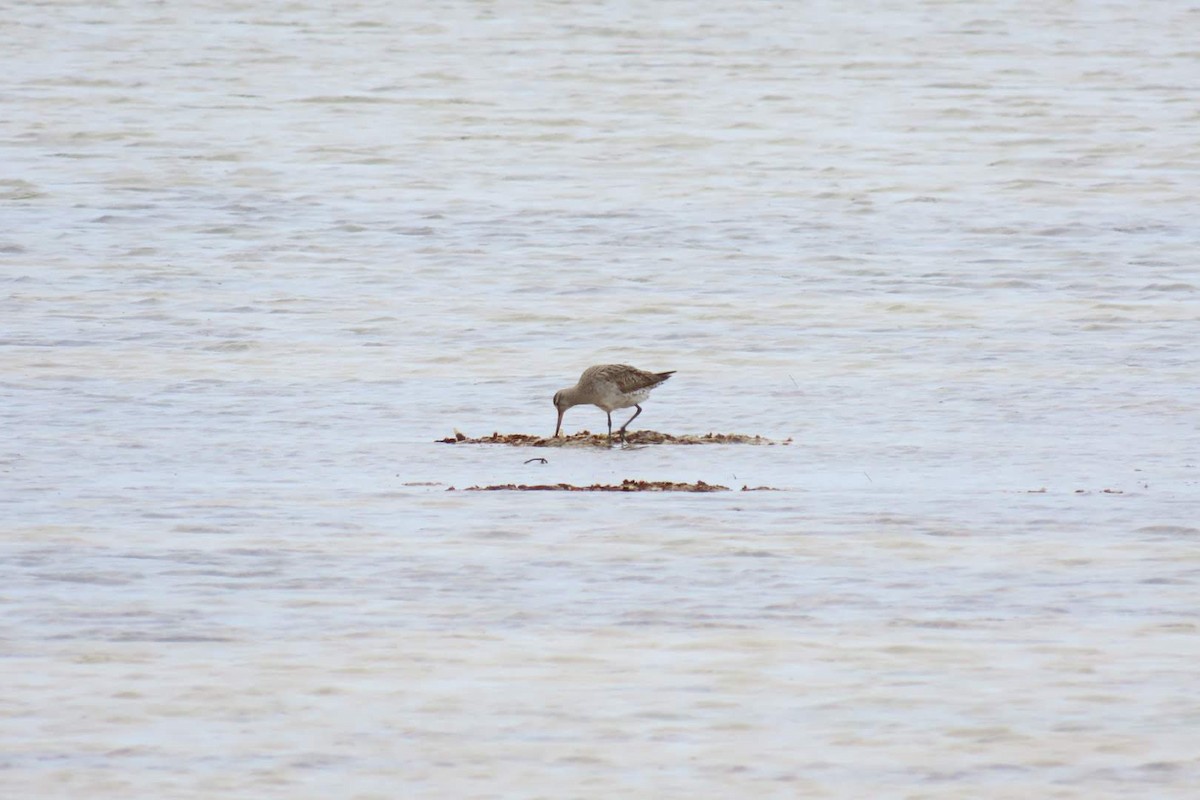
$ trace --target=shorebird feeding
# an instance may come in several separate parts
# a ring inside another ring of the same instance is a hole
[[[604,364],[590,367],[584,371],[576,385],[559,391],[555,394],[553,400],[558,412],[558,420],[554,437],[559,435],[565,411],[575,405],[592,404],[605,411],[608,416],[608,433],[610,441],[612,437],[611,411],[622,408],[636,407],[635,413],[619,430],[623,442],[627,426],[642,412],[640,403],[645,401],[651,391],[669,378],[675,371],[653,373],[620,364]]]

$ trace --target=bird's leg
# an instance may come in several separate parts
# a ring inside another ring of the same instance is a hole
[[[619,430],[623,444],[625,440],[625,433],[628,426],[642,411],[640,405],[635,405],[636,411],[626,423]]]
[[[606,412],[608,421],[608,436],[610,444],[612,439],[612,429],[611,412]]]

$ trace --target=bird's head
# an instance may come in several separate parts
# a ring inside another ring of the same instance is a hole
[[[553,398],[553,402],[558,412],[557,422],[554,437],[558,436],[560,432],[564,413],[571,405],[567,399],[563,390],[556,392]]]

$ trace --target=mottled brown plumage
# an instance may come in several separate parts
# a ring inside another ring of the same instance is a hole
[[[675,371],[650,372],[621,364],[604,364],[590,367],[584,371],[576,385],[561,390],[555,394],[553,401],[558,411],[558,421],[554,435],[559,436],[564,412],[575,405],[592,404],[607,412],[608,420],[608,435],[612,437],[611,411],[621,408],[636,407],[635,413],[619,430],[623,440],[626,428],[642,411],[640,405],[649,395],[650,391],[668,379]]]

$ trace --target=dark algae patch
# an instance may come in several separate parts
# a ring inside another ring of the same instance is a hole
[[[704,493],[730,491],[730,487],[698,480],[694,482],[664,481],[652,481],[625,479],[618,484],[605,484],[577,485],[566,483],[524,484],[512,483],[467,487],[462,491],[519,491],[534,492],[551,491],[574,492],[681,492]],[[547,437],[521,433],[505,434],[497,432],[485,437],[472,438],[456,430],[454,436],[436,441],[447,444],[504,445],[520,447],[597,447],[608,448],[618,445],[620,441],[601,434],[593,434],[585,430],[569,436]],[[646,430],[626,433],[624,444],[638,446],[665,444],[687,445],[720,444],[787,445],[793,440],[776,441],[755,435],[710,433],[698,435],[675,435]],[[779,491],[774,487],[744,485],[740,491]],[[534,457],[523,460],[525,465],[534,463],[549,464],[548,458]],[[452,485],[445,491],[457,491]]]
[[[589,492],[710,492],[729,491],[729,487],[698,481],[694,483],[665,481],[650,481],[626,479],[620,484],[593,484],[589,486],[578,486],[565,483],[536,485],[518,484],[509,484],[467,487],[464,491],[556,491]],[[450,487],[447,491],[454,491],[454,487]]]
[[[436,441],[447,444],[495,444],[531,447],[551,447],[588,446],[607,447],[619,441],[615,439],[611,442],[605,434],[593,434],[585,430],[569,436],[545,437],[529,434],[503,434],[496,432],[487,437],[472,438],[460,433]],[[790,445],[792,440],[775,441],[758,435],[711,433],[695,435],[675,435],[653,431],[644,430],[627,432],[625,438],[625,445],[676,444],[681,445],[724,444]]]

